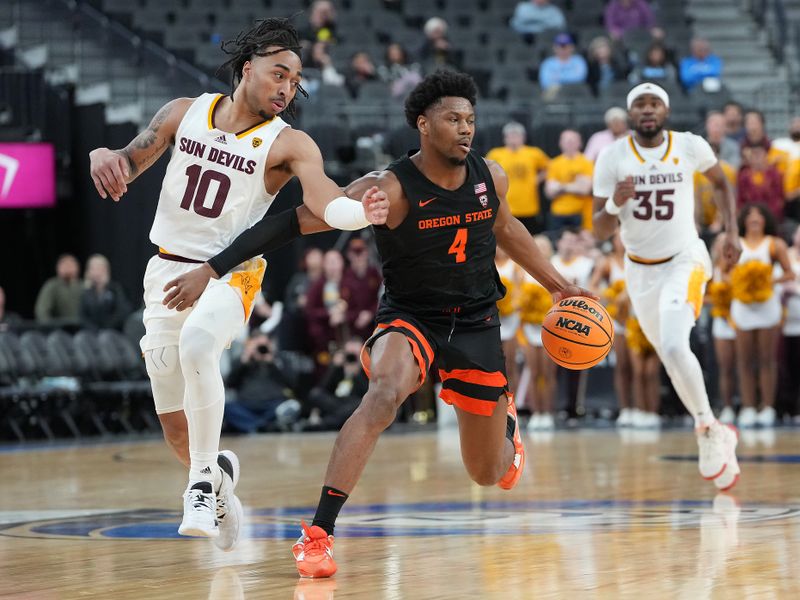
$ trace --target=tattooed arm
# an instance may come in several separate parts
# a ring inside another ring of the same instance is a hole
[[[189,98],[178,98],[164,105],[156,114],[147,128],[136,136],[124,149],[115,150],[101,147],[90,152],[90,173],[99,195],[104,199],[110,196],[117,202],[127,190],[127,184],[131,182],[142,172],[156,162],[170,144],[174,144],[174,138],[181,120],[194,100]]]

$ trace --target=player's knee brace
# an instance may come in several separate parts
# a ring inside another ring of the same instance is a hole
[[[146,350],[144,354],[147,373],[150,379],[157,413],[165,413],[183,410],[184,383],[177,346],[173,345]]]
[[[218,369],[219,359],[222,348],[212,333],[201,328],[195,327],[184,327],[181,333],[179,348],[180,363],[187,378],[203,374],[209,369]]]

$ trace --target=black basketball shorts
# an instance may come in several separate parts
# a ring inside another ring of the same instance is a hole
[[[504,354],[502,349],[499,318],[495,312],[487,317],[475,321],[461,318],[430,320],[415,318],[410,313],[384,309],[379,312],[375,331],[365,344],[361,354],[362,364],[368,377],[370,373],[370,349],[379,338],[391,332],[401,332],[407,339],[420,371],[419,387],[423,384],[432,364],[436,365],[442,383],[441,400],[472,414],[487,416],[492,414],[499,399],[508,393]]]

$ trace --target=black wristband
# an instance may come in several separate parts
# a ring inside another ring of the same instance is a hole
[[[246,260],[274,250],[292,241],[301,235],[296,209],[292,209],[273,215],[267,215],[260,221],[238,236],[229,247],[207,261],[216,274],[221,277]]]

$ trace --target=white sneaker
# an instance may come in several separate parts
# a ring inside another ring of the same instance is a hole
[[[752,428],[756,426],[757,422],[757,413],[754,407],[743,407],[740,411],[737,421],[738,427],[743,428]]]
[[[539,431],[541,428],[541,420],[543,415],[539,413],[533,413],[530,418],[527,424],[527,431]]]
[[[539,425],[540,430],[549,431],[553,431],[555,428],[555,424],[553,414],[546,413],[541,415]]]
[[[728,425],[724,425],[715,421],[711,426],[697,433],[697,438],[699,450],[699,461],[698,466],[701,476],[707,480],[714,480],[716,486],[722,490],[727,490],[733,487],[739,479],[740,471],[735,453],[738,438],[734,428]]]
[[[631,419],[631,426],[635,429],[645,429],[649,427],[648,413],[645,412],[638,409],[633,409]]]
[[[222,471],[222,482],[219,490],[216,495],[216,517],[218,522],[219,536],[214,539],[215,545],[223,551],[231,551],[239,540],[241,529],[241,523],[243,519],[243,509],[240,501],[234,491],[239,479],[240,468],[238,458],[231,450],[224,450],[219,453],[217,462]]]
[[[647,421],[647,427],[650,429],[661,429],[661,418],[659,414],[655,413],[645,413]]]
[[[184,500],[184,511],[183,518],[178,530],[179,534],[186,536],[205,537],[216,537],[220,535],[216,517],[216,497],[214,493],[212,483],[203,481],[196,483],[187,488],[183,496]]]
[[[760,411],[758,413],[756,417],[756,423],[760,426],[766,428],[770,428],[774,427],[776,420],[776,412],[773,407],[769,406],[764,408]]]
[[[632,426],[633,418],[633,410],[629,408],[623,408],[620,412],[616,422],[616,427],[628,427]]]
[[[738,439],[734,430],[731,430],[734,435],[734,444],[732,453],[728,463],[722,474],[713,480],[716,487],[721,491],[728,491],[734,487],[738,482],[740,477],[740,469],[735,452],[736,443],[738,443]]]
[[[719,421],[724,424],[734,424],[736,416],[733,408],[729,406],[725,406],[720,413],[719,417]]]

